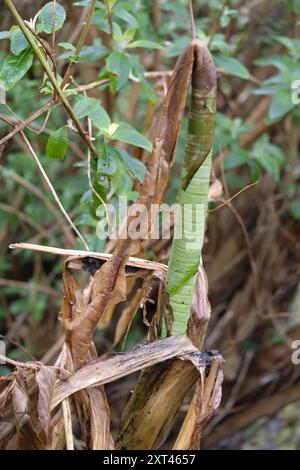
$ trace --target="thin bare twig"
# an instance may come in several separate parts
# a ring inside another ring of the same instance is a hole
[[[17,342],[8,337],[9,336],[4,335],[0,335],[0,339],[6,341],[7,341],[15,346],[22,351],[29,357],[32,359],[30,360],[36,361],[36,358],[25,348]]]
[[[224,0],[221,8],[218,15],[215,16],[213,24],[211,33],[210,34],[210,38],[208,42],[207,47],[209,48],[212,42],[216,32],[221,16],[222,16],[227,3],[227,0]]]
[[[14,132],[13,130],[10,137],[14,137],[20,129],[25,127],[26,121],[25,121],[19,126],[20,119],[15,119],[7,118],[7,116],[0,114],[0,120],[13,127],[14,127]],[[52,111],[52,107],[47,113],[44,123],[40,126],[33,124],[30,127],[28,124],[27,128],[31,131],[37,134],[44,132],[49,135],[53,132],[45,126],[49,117],[48,114]],[[76,143],[70,140],[69,145],[71,149],[80,159],[85,160],[86,156]],[[28,118],[30,121],[33,118]]]
[[[113,26],[112,15],[111,10],[109,5],[108,0],[104,0],[105,6],[106,6],[108,25],[109,23],[109,28],[110,44],[110,48],[112,51],[113,47]]]
[[[95,9],[96,5],[96,0],[92,0],[88,11],[84,26],[83,28],[75,49],[75,55],[78,56],[85,41]],[[68,82],[73,70],[74,64],[75,66],[74,62],[70,61],[67,69],[63,78],[62,84],[61,87],[64,88],[64,87]]]
[[[40,134],[44,132],[46,127],[51,114],[52,109],[49,109],[47,112],[46,116],[41,127],[37,131],[33,129],[29,129],[32,130],[38,134]]]
[[[75,83],[73,77],[71,76],[70,78],[76,87],[76,89],[78,92],[82,92],[90,90],[107,83],[111,80],[108,79],[104,79],[91,82],[87,84],[79,85]]]
[[[56,0],[54,0],[53,3],[53,9],[52,26],[52,56],[53,62],[55,65],[55,32],[56,14]],[[56,72],[56,67],[55,70]]]
[[[20,211],[9,205],[8,204],[0,203],[0,210],[14,215],[18,217],[19,219],[23,221],[29,225],[35,230],[38,232],[40,232],[44,233],[44,228],[37,222],[32,218],[21,211]]]
[[[40,161],[25,134],[22,130],[21,135],[36,163],[40,172],[50,191],[53,196],[55,201],[63,214],[82,242],[85,248],[89,251],[89,246],[75,225],[66,211],[59,198],[49,178],[40,162]]]
[[[37,119],[43,114],[53,108],[56,103],[57,105],[56,101],[52,99],[52,100],[48,102],[44,105],[37,111],[31,116],[21,123],[16,125],[15,125],[14,129],[5,136],[0,140],[0,145],[4,144],[6,142],[11,139],[14,135],[22,130],[28,126],[29,124]],[[5,121],[5,116],[1,116],[1,120],[2,120],[9,124],[12,125],[10,121],[7,120]]]
[[[29,363],[25,363],[13,360],[4,355],[0,354],[0,359],[1,363],[5,364],[6,363],[14,366],[17,367],[31,368],[32,369],[37,370],[39,366],[35,362]]]
[[[26,21],[24,21],[24,23],[27,28],[40,44],[45,52],[47,56],[48,56],[52,63],[54,71],[55,71],[55,64],[53,61],[52,52],[50,47],[49,46],[49,45],[44,39],[40,38],[38,34],[31,28],[30,24]]]
[[[211,209],[207,211],[211,213],[225,206],[238,196],[243,192],[258,184],[259,182],[259,180],[255,182],[248,185],[240,190],[235,194],[228,199],[226,200],[216,207],[212,209]]]
[[[0,165],[0,172],[2,171],[3,175],[7,176],[17,183],[19,184],[29,191],[42,201],[42,202],[52,214],[58,224],[61,226],[65,236],[69,243],[74,244],[75,239],[73,235],[70,231],[69,226],[65,226],[64,219],[61,217],[60,212],[57,211],[56,206],[53,205],[42,191],[32,184],[26,179],[21,176],[12,170],[8,170]]]
[[[196,31],[194,17],[193,9],[193,5],[192,0],[189,0],[188,7],[189,5],[189,12],[191,28],[192,40],[196,39]]]
[[[255,300],[257,307],[259,306],[258,299],[259,298],[258,293],[258,288],[257,269],[255,261],[251,244],[251,241],[243,220],[239,213],[230,200],[229,192],[225,176],[224,165],[224,160],[222,159],[221,169],[223,188],[224,186],[225,193],[227,200],[227,206],[231,211],[240,225],[246,243],[250,264],[251,269],[253,277],[254,285],[255,296]]]
[[[94,257],[106,261],[114,255],[108,253],[94,252],[90,251],[76,250],[65,249],[47,246],[28,243],[15,243],[9,245],[9,249],[27,249],[35,251],[44,252],[67,257],[68,256],[79,256],[86,257],[84,256]],[[167,272],[168,266],[164,264],[144,259],[137,258],[133,257],[129,257],[127,261],[127,265],[149,270],[154,271]]]

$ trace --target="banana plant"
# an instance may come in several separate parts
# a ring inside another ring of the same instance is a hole
[[[195,288],[196,276],[201,258],[201,253],[204,236],[210,174],[211,170],[212,148],[215,125],[216,103],[216,72],[210,53],[204,43],[194,40],[194,60],[192,74],[192,90],[191,101],[185,145],[185,152],[179,190],[177,196],[178,207],[173,240],[166,283],[166,287],[169,298],[166,313],[167,333],[174,335],[185,334]]]

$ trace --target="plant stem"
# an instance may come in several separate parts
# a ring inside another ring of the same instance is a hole
[[[34,121],[43,114],[53,108],[56,103],[55,100],[51,100],[44,105],[37,111],[31,116],[21,123],[18,123],[11,132],[10,132],[0,140],[0,145],[4,144],[6,142],[11,139],[14,135],[22,130],[27,127],[30,123]],[[4,121],[5,116],[1,116],[1,117]],[[11,124],[9,121],[6,123]]]
[[[82,30],[81,34],[77,43],[75,51],[75,55],[78,56],[85,41],[95,9],[96,5],[96,0],[92,0],[91,4],[88,11],[84,26]],[[74,62],[70,61],[67,69],[63,78],[62,85],[61,84],[63,90],[64,87],[68,82],[74,67]]]
[[[189,0],[189,13],[190,17],[191,29],[192,39],[194,40],[196,37],[196,31],[194,17],[193,9],[193,5],[192,0]]]
[[[209,183],[211,167],[211,153],[215,124],[216,100],[216,72],[209,51],[205,46],[198,42],[197,52],[199,56],[193,69],[192,86],[192,94],[188,128],[186,139],[184,161],[179,190],[177,200],[180,206],[175,226],[175,235],[173,240],[166,285],[169,296],[169,302],[173,316],[173,322],[170,333],[175,335],[185,333],[194,294],[196,277],[201,257],[201,252],[204,236]],[[182,232],[176,237],[177,228]]]
[[[107,13],[107,17],[109,26],[110,34],[110,50],[113,50],[113,26],[111,10],[109,5],[108,0],[104,0],[105,5],[106,7]]]

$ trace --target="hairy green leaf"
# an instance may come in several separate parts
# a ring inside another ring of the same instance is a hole
[[[251,76],[250,75],[248,71],[244,65],[241,62],[234,58],[229,56],[224,56],[224,55],[215,58],[215,62],[217,67],[223,69],[224,73],[231,75],[233,75],[243,79],[247,79]]]
[[[105,144],[101,144],[98,148],[99,156],[97,162],[97,173],[101,175],[102,176],[113,176],[117,171],[118,167],[116,158],[114,152],[110,150],[110,147]]]
[[[11,38],[10,51],[15,55],[19,55],[23,50],[27,49],[29,45],[23,33],[20,29],[21,28],[15,28],[11,33],[11,35],[10,40]]]
[[[292,102],[290,90],[279,90],[272,98],[269,110],[268,115],[271,121],[277,121],[281,119],[281,118],[295,107],[295,104]]]
[[[44,32],[49,34],[53,32],[53,22],[54,2],[48,2],[38,13],[37,27],[36,25],[37,32]],[[60,4],[56,2],[55,15],[55,21],[54,30],[56,31],[62,28],[66,18],[66,13],[64,8]]]
[[[95,98],[89,97],[83,97],[78,100],[75,105],[73,109],[79,119],[84,118],[82,117],[90,116],[93,112],[97,110],[99,106],[99,100]]]
[[[106,63],[106,67],[108,71],[112,73],[117,75],[118,79],[117,78],[116,89],[112,91],[118,90],[127,83],[129,76],[131,68],[131,64],[130,57],[126,54],[118,52],[112,52],[108,57]]]
[[[143,148],[151,153],[152,147],[151,142],[143,135],[135,129],[126,123],[122,122],[118,123],[118,127],[116,131],[112,135],[112,140],[118,140],[139,147]]]
[[[122,8],[121,9],[117,9],[115,8],[113,12],[115,16],[116,16],[121,19],[127,23],[133,28],[138,28],[138,24],[134,16],[126,10]]]
[[[148,40],[137,40],[132,42],[127,45],[127,48],[139,48],[158,49],[163,49],[163,47],[159,44],[155,42]]]
[[[25,74],[30,68],[32,64],[33,60],[33,53],[30,47],[25,50],[18,55],[9,54],[6,58],[2,66],[0,73],[0,79],[4,84],[7,90],[11,89]]]
[[[62,126],[62,127],[53,132],[50,136],[48,140],[46,149],[47,155],[51,158],[61,160],[63,160],[68,146],[68,137],[67,130],[66,126]]]
[[[118,149],[118,152],[122,160],[125,164],[127,169],[132,176],[134,177],[141,183],[143,182],[146,172],[146,168],[143,162],[132,157],[123,149]]]
[[[97,109],[90,113],[90,117],[94,126],[100,130],[105,129],[107,129],[111,124],[111,120],[109,116],[103,107],[99,104],[97,108]]]

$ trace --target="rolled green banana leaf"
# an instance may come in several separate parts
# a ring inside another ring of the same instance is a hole
[[[185,153],[177,201],[179,208],[176,219],[174,237],[172,245],[166,284],[166,289],[169,297],[166,312],[168,334],[176,335],[185,334],[195,288],[196,275],[201,258],[201,253],[204,237],[208,195],[208,191],[211,168],[212,145],[215,127],[216,101],[216,71],[210,54],[206,46],[201,41],[194,41],[187,47],[194,47],[194,60],[192,74],[192,93],[185,147]]]

